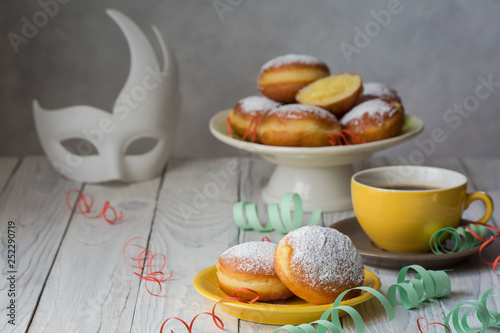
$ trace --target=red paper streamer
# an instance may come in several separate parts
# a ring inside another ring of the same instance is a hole
[[[423,330],[427,327],[433,325],[439,325],[444,327],[450,333],[451,333],[451,330],[445,325],[441,323],[437,322],[433,322],[428,324],[421,328],[419,321],[424,319],[423,317],[419,317],[417,320],[417,324],[419,331],[419,333],[423,333]]]
[[[332,146],[341,145],[351,145],[351,140],[350,142],[349,137],[351,138],[354,144],[366,143],[366,139],[361,139],[348,130],[346,129],[342,129],[341,131],[337,131],[327,135],[328,140],[329,142]]]
[[[95,219],[101,217],[108,223],[113,225],[121,222],[123,218],[123,212],[120,210],[119,215],[114,207],[112,207],[109,201],[105,202],[102,209],[100,213],[94,216],[89,216],[87,215],[91,210],[94,203],[94,200],[92,196],[88,194],[83,194],[80,190],[76,189],[70,189],[66,194],[66,204],[71,211],[73,208],[70,203],[70,197],[72,192],[76,192],[78,195],[77,209],[76,213],[80,213],[85,217],[91,219]],[[108,211],[111,211],[113,217],[108,219]]]
[[[154,296],[158,296],[162,292],[162,287],[161,283],[168,280],[173,276],[171,272],[167,277],[163,272],[166,266],[166,257],[162,254],[155,254],[147,248],[150,246],[146,239],[139,237],[134,237],[125,244],[122,250],[122,255],[125,261],[131,265],[135,269],[139,269],[140,273],[136,272],[132,272],[142,279],[151,282],[153,282],[158,285],[158,292],[155,293],[151,291],[147,283],[145,283],[146,289],[148,293]],[[136,247],[142,250],[137,257],[128,255],[127,250],[128,246]],[[153,266],[154,259],[158,257],[164,260],[159,269],[154,269]],[[142,246],[143,245],[132,243],[136,240],[144,240],[146,243],[146,247]]]
[[[250,142],[254,143],[255,141],[258,124],[259,119],[256,115],[255,117],[253,117],[241,140],[243,141],[247,139],[247,135],[248,137],[252,128],[252,130],[251,138]],[[230,125],[230,119],[228,116],[226,120],[226,125],[228,132],[231,137],[231,138],[236,139],[233,134],[232,129]]]
[[[222,320],[215,314],[215,310],[218,304],[223,302],[232,301],[237,301],[241,303],[251,304],[255,302],[259,299],[259,293],[251,289],[245,288],[237,288],[234,292],[234,297],[228,297],[220,299],[213,307],[211,312],[203,312],[196,315],[191,321],[189,325],[183,320],[177,317],[171,317],[165,320],[161,326],[160,333],[164,333],[163,332],[164,327],[169,320],[177,320],[184,324],[188,332],[188,333],[192,333],[192,329],[195,321],[200,315],[208,315],[212,317],[216,327],[222,330],[224,329],[224,324]],[[247,291],[255,294],[256,296],[255,298],[249,301],[242,299],[237,296],[237,291]]]
[[[500,276],[500,273],[497,273],[497,267],[500,267],[500,255],[498,255],[494,261],[490,262],[483,259],[481,255],[484,248],[500,237],[500,232],[500,228],[497,228],[491,225],[486,224],[478,222],[470,222],[466,227],[469,232],[477,239],[483,242],[479,249],[479,257],[481,261],[485,264],[492,266],[493,273],[498,276]],[[471,223],[472,224],[480,225],[499,232],[498,234],[486,240],[475,233],[474,233],[470,227]]]

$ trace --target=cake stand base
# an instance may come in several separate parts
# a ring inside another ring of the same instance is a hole
[[[348,210],[352,209],[350,189],[350,181],[353,174],[353,168],[352,164],[323,167],[304,167],[281,165],[277,165],[266,186],[262,191],[262,198],[265,203],[280,203],[284,195],[288,192],[296,193],[300,195],[303,205],[304,212],[310,212],[315,209],[320,209],[325,212]]]

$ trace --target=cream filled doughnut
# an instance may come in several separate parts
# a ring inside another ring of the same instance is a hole
[[[257,125],[261,123],[264,116],[271,110],[281,104],[262,96],[250,96],[240,100],[229,113],[230,124],[232,129],[242,137],[249,127],[253,119],[257,117]]]
[[[348,130],[359,138],[371,142],[380,140],[396,136],[401,132],[404,121],[404,113],[400,103],[393,100],[375,99],[371,99],[356,106],[343,117],[340,122],[344,129]]]
[[[281,146],[308,147],[316,147],[329,145],[327,135],[335,131],[339,131],[341,127],[336,117],[329,112],[321,108],[309,105],[293,104],[288,104],[272,109],[264,118],[258,129],[258,136],[261,142],[268,145]]]
[[[288,233],[278,244],[275,253],[275,268],[280,279],[294,294],[307,301],[314,304],[325,304],[334,302],[339,294],[353,287],[362,286],[364,279],[364,267],[361,256],[353,244],[349,237],[334,229],[318,226],[305,226]],[[353,290],[346,295],[346,299],[359,295],[359,290]]]
[[[250,242],[239,244],[225,251],[220,257],[216,265],[219,284],[220,289],[232,296],[237,288],[247,288],[256,291],[259,295],[259,301],[266,301],[282,299],[291,297],[293,294],[281,281],[278,277],[274,265],[274,253],[276,248],[276,244],[262,241],[263,242]],[[255,298],[255,294],[250,292],[241,290],[236,293],[238,297],[248,300]]]
[[[362,78],[359,74],[351,73],[340,73],[334,75],[328,76],[315,81],[301,89],[296,95],[296,99],[298,103],[317,106],[326,109],[338,117],[340,117],[349,111],[354,105],[362,90]]]
[[[330,72],[328,66],[322,61],[314,57],[307,55],[289,54],[272,59],[264,64],[261,69],[258,80],[258,88],[261,93],[269,98],[282,103],[294,103],[297,92],[303,87],[323,77],[328,76]]]

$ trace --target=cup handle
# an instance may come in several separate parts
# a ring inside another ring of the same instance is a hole
[[[485,205],[485,212],[483,216],[479,219],[476,221],[482,223],[486,223],[490,219],[493,212],[493,201],[491,197],[486,193],[481,191],[475,191],[471,193],[468,193],[465,202],[465,209],[467,209],[470,204],[474,201],[477,200],[481,200]]]

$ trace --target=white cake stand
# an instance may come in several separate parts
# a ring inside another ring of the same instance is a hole
[[[395,137],[374,142],[347,146],[336,146],[305,148],[299,147],[281,147],[252,143],[231,138],[226,128],[226,120],[230,110],[224,110],[216,114],[210,119],[209,126],[211,133],[219,140],[233,147],[258,154],[263,158],[277,165],[267,185],[262,191],[262,198],[265,203],[279,203],[286,192],[298,193],[302,197],[304,211],[309,212],[316,208],[326,212],[352,209],[350,190],[350,180],[353,173],[353,163],[366,159],[376,152],[388,148],[406,141],[422,132],[424,127],[423,122],[418,118],[407,114],[402,133]]]

